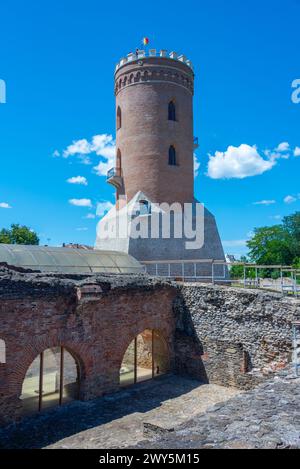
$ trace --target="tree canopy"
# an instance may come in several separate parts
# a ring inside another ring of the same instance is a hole
[[[249,250],[248,254],[250,261],[262,265],[262,264],[271,265],[297,265],[300,260],[300,211],[286,217],[284,217],[282,223],[278,225],[255,228],[253,237],[246,243]]]
[[[9,244],[39,245],[39,239],[36,233],[27,226],[22,226],[18,224],[12,224],[10,229],[4,228],[0,230],[0,243]]]

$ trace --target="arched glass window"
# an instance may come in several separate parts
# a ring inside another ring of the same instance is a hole
[[[0,339],[0,364],[5,364],[6,362],[6,348],[5,341],[2,339]]]
[[[32,363],[27,371],[25,378],[23,382],[21,399],[23,403],[23,410],[24,414],[31,414],[49,408],[64,404],[78,398],[79,394],[79,367],[73,356],[63,347],[55,347],[46,350],[39,355]]]
[[[159,331],[147,329],[141,333],[131,342],[126,351],[123,358],[120,370],[120,386],[126,386],[157,377],[161,375],[169,372],[170,368],[169,352],[167,344]]]
[[[121,110],[121,109],[118,105],[117,112],[117,129],[118,131],[121,127],[122,123]]]
[[[176,166],[177,162],[176,164],[176,151],[174,146],[172,144],[169,148],[169,165],[170,165]]]
[[[176,121],[176,110],[175,103],[172,101],[170,101],[168,107],[168,120],[172,121]]]

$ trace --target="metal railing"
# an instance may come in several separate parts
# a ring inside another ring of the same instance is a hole
[[[114,167],[110,169],[109,169],[107,173],[107,180],[112,178],[113,177],[122,177],[121,174],[121,169],[119,168]]]
[[[207,259],[196,260],[175,260],[153,261],[141,261],[149,275],[162,277],[181,282],[198,282],[236,286],[240,286],[246,288],[256,288],[280,292],[283,294],[292,294],[296,296],[300,296],[300,269],[293,268],[292,266],[274,265],[261,265],[239,262],[227,262],[223,260]],[[238,266],[242,267],[242,276],[239,278],[232,278],[230,272],[233,266]],[[261,271],[266,269],[276,271],[278,275],[277,279],[261,276]],[[251,271],[252,275],[248,275]]]

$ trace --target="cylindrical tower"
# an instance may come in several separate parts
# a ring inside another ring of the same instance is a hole
[[[154,203],[192,202],[194,198],[193,153],[195,146],[193,134],[193,97],[194,75],[191,62],[183,56],[178,56],[173,52],[167,56],[166,51],[162,50],[157,54],[155,50],[150,50],[147,56],[143,50],[132,54],[121,60],[117,66],[115,75],[116,117],[117,128],[116,133],[116,169],[108,176],[108,181],[117,187],[117,197],[121,194],[125,194],[129,202],[137,192],[141,191]]]

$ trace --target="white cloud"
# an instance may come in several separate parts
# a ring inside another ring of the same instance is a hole
[[[290,204],[296,201],[297,199],[293,196],[289,195],[285,197],[284,200],[285,203]]]
[[[226,240],[222,241],[223,246],[226,247],[246,247],[246,244],[247,240],[245,239],[241,239],[243,240]]]
[[[75,231],[86,231],[89,229],[86,227],[80,227],[75,229],[77,230]]]
[[[111,135],[104,134],[102,135],[98,135],[93,137],[92,147],[98,156],[102,157],[102,160],[94,168],[97,175],[102,176],[106,176],[109,169],[113,167],[115,163],[115,156],[116,152],[115,143]]]
[[[300,147],[296,147],[294,150],[294,155],[295,157],[299,157],[300,155]]]
[[[276,201],[274,200],[260,200],[262,201],[254,202],[254,205],[271,205],[276,203]]]
[[[272,160],[285,159],[289,159],[291,152],[290,144],[287,142],[281,142],[276,148],[272,150],[268,149],[264,151],[265,157],[266,155],[268,159]]]
[[[217,151],[214,156],[209,155],[208,171],[207,173],[210,178],[215,179],[224,179],[235,178],[242,179],[248,177],[262,174],[272,168],[276,163],[275,161],[268,159],[264,159],[258,152],[256,146],[250,146],[246,144],[243,144],[238,147],[231,146],[224,152]]]
[[[57,150],[55,150],[52,155],[54,157],[60,157],[60,152]]]
[[[199,173],[199,169],[201,164],[199,160],[198,159],[196,154],[194,154],[194,177],[197,177]]]
[[[85,139],[80,139],[82,140],[73,141],[73,143],[66,148],[63,152],[63,156],[64,158],[68,158],[69,156],[78,155],[86,155],[90,153],[91,153],[91,148],[89,142]]]
[[[290,151],[290,146],[288,142],[284,142],[280,143],[274,151],[277,152],[286,152]]]
[[[102,201],[104,202],[99,202],[97,205],[97,211],[96,209],[97,216],[101,217],[102,216],[107,212],[112,209],[114,205],[109,201]]]
[[[72,177],[68,179],[67,180],[68,183],[73,184],[85,185],[86,187],[88,184],[88,183],[86,178],[82,176],[75,176],[77,177]]]
[[[62,154],[64,158],[68,158],[71,156],[75,156],[84,164],[92,164],[91,155],[95,155],[100,157],[100,161],[94,168],[95,172],[100,176],[106,176],[108,170],[114,166],[116,149],[115,146],[115,141],[112,135],[108,134],[99,134],[92,137],[90,141],[86,139],[82,139],[75,141],[64,150]]]
[[[70,199],[69,202],[71,205],[81,207],[92,207],[92,204],[90,199],[86,199],[84,198],[82,199]]]
[[[96,215],[95,217],[95,214],[90,213],[88,214],[83,218],[88,219],[95,219]]]
[[[281,220],[282,218],[282,216],[280,215],[274,215],[269,217],[272,219],[277,220]]]
[[[91,150],[97,154],[99,156],[101,156],[107,159],[110,159],[115,157],[115,142],[112,136],[113,135],[104,134],[100,134],[102,135],[97,135],[92,138]]]
[[[9,204],[5,202],[1,202],[0,204],[0,208],[6,209],[10,209],[12,208]]]

